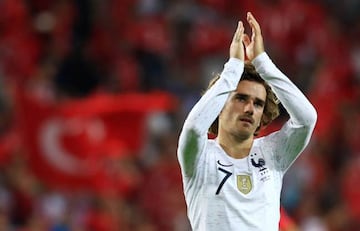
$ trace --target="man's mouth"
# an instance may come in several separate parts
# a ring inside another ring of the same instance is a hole
[[[252,124],[254,123],[254,120],[251,118],[246,117],[242,117],[241,116],[240,121]]]

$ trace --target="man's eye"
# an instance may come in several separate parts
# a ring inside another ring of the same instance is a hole
[[[264,103],[262,102],[255,102],[254,105],[258,107],[264,107]]]

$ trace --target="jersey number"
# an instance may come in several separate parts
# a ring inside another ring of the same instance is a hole
[[[218,170],[224,173],[225,173],[225,175],[221,182],[220,183],[216,191],[216,195],[218,195],[219,194],[221,189],[226,181],[232,174],[232,173],[220,167],[219,166]]]

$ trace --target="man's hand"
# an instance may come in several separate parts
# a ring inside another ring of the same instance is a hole
[[[251,28],[251,38],[246,34],[243,35],[243,44],[244,42],[247,57],[250,62],[256,57],[263,52],[264,52],[264,46],[263,39],[260,26],[254,17],[249,11],[247,14],[247,20]]]
[[[229,51],[231,59],[232,58],[237,58],[243,61],[244,61],[245,57],[244,44],[243,45],[244,35],[244,27],[242,21],[239,21],[238,24],[235,34],[234,34],[232,42],[230,46],[230,51]]]

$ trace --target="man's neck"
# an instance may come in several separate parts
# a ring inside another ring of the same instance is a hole
[[[219,134],[217,138],[219,144],[229,156],[238,159],[247,157],[249,155],[253,142],[254,138],[253,136],[245,137],[238,137],[227,134],[228,135],[223,135]]]

